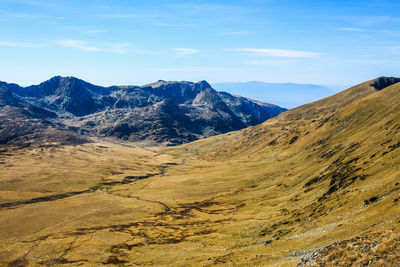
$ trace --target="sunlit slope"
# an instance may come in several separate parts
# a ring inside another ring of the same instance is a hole
[[[400,146],[400,84],[395,84],[379,91],[369,86],[370,81],[331,97],[289,111],[261,125],[233,133],[215,137],[189,144],[183,150],[194,153],[199,157],[211,161],[231,162],[246,173],[243,177],[255,177],[252,187],[247,194],[243,192],[235,196],[247,204],[245,209],[256,218],[261,214],[269,218],[267,225],[263,230],[260,224],[255,223],[252,228],[246,222],[247,233],[254,231],[253,237],[264,236],[271,249],[276,248],[288,258],[304,253],[301,249],[315,249],[333,242],[376,229],[385,230],[397,226],[400,218],[400,209],[398,205],[400,190],[399,172],[400,168],[399,150]],[[252,172],[257,162],[264,165],[264,177],[253,176]],[[287,253],[281,252],[287,248]]]
[[[311,142],[315,140],[317,134],[326,129],[319,129],[325,122],[339,110],[362,99],[367,96],[378,91],[370,85],[375,81],[371,80],[343,91],[335,95],[288,111],[262,124],[239,131],[226,134],[191,143],[187,148],[192,148],[195,152],[200,149],[200,152],[206,156],[215,155],[222,157],[227,157],[249,155],[267,150],[272,150],[275,146],[281,150],[287,148],[301,137],[302,131],[304,136],[309,135],[305,139]]]
[[[333,261],[337,264],[371,261],[371,264],[398,265],[400,259],[394,251],[398,251],[398,226],[400,219],[400,104],[400,84],[395,84],[378,91],[369,85],[374,81],[369,81],[334,96],[291,110],[259,126],[228,134],[214,137],[177,147],[150,151],[105,143],[4,152],[1,159],[0,170],[8,175],[0,185],[1,198],[0,221],[0,264],[14,266],[57,266],[62,264],[90,266],[106,265],[131,266],[296,266],[305,255],[303,262],[307,263],[307,254],[318,251],[316,262],[324,263]],[[66,193],[77,191],[82,192],[73,196]],[[61,180],[64,187],[57,185]],[[352,246],[351,252],[345,246]]]

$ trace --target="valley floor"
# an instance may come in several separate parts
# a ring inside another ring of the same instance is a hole
[[[44,145],[23,149],[3,149],[0,154],[0,265],[19,266],[58,266],[62,265],[83,266],[115,265],[122,266],[237,266],[296,266],[300,261],[306,264],[328,262],[347,265],[357,262],[380,266],[384,257],[386,263],[399,264],[399,203],[400,185],[393,176],[383,179],[378,185],[374,179],[369,179],[355,187],[348,187],[346,193],[329,202],[318,201],[323,187],[305,190],[302,176],[307,172],[317,172],[312,164],[304,168],[308,161],[300,155],[283,156],[272,153],[249,156],[229,160],[207,159],[186,146],[167,149],[126,146],[103,142],[72,146]],[[371,198],[362,198],[360,191],[371,193]],[[372,198],[379,191],[379,199]]]

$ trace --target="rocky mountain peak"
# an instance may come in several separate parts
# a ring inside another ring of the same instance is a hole
[[[200,83],[195,83],[184,81],[180,82],[176,81],[158,81],[158,82],[143,86],[141,87],[148,90],[152,93],[159,97],[172,99],[176,104],[181,104],[190,101],[196,97],[198,93],[202,91],[207,85],[211,88],[210,84],[206,83],[198,82]]]
[[[214,90],[207,81],[191,82],[164,81],[160,80],[154,83],[142,86],[121,86],[103,87],[94,85],[74,77],[56,76],[38,85],[34,85],[24,88],[19,86],[10,88],[9,84],[1,86],[7,89],[0,92],[0,101],[3,106],[12,105],[29,111],[28,119],[37,118],[53,118],[55,128],[59,127],[66,128],[71,127],[77,132],[93,136],[106,137],[110,136],[134,141],[145,140],[177,144],[192,141],[207,136],[224,133],[260,123],[267,119],[277,115],[286,110],[277,106],[267,106],[226,93],[222,94]]]
[[[196,83],[195,82],[195,87],[199,89],[198,90],[202,91],[203,90],[212,88],[210,84],[207,81],[203,80],[201,81],[200,81]]]
[[[55,94],[72,93],[81,93],[82,90],[88,89],[92,87],[92,85],[84,81],[74,77],[70,76],[68,77],[56,76],[38,85],[38,87],[42,89],[45,95],[52,94],[57,93]]]

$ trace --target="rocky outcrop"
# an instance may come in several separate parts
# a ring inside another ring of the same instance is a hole
[[[377,90],[381,90],[387,87],[397,83],[400,82],[400,78],[392,77],[380,77],[376,79],[371,85],[373,87]]]
[[[103,87],[94,85],[73,77],[63,77],[57,76],[40,84],[27,87],[21,87],[15,84],[0,83],[0,106],[17,108],[26,115],[24,119],[42,118],[57,129],[72,131],[79,135],[105,137],[113,137],[131,141],[139,141],[143,140],[173,144],[178,144],[209,136],[236,130],[260,123],[283,112],[284,108],[221,92],[217,92],[205,80],[196,83],[188,82],[174,82],[160,81],[142,86],[119,86]]]

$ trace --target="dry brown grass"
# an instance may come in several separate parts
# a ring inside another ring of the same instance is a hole
[[[395,86],[376,92],[365,83],[341,94],[288,112],[259,126],[173,148],[148,150],[106,143],[74,146],[35,148],[28,150],[9,151],[0,157],[0,204],[17,203],[13,206],[3,205],[0,211],[0,264],[39,266],[63,264],[93,266],[109,264],[139,266],[296,266],[302,256],[340,241],[344,243],[322,253],[319,259],[328,264],[356,264],[371,258],[357,248],[357,238],[352,241],[355,236],[365,237],[372,242],[381,240],[374,253],[387,256],[375,260],[374,264],[396,262],[397,237],[390,238],[389,229],[394,229],[400,220],[399,205],[400,183],[398,175],[400,164],[397,147],[400,131],[397,123],[400,119],[400,89]],[[387,239],[374,236],[375,232],[389,235]],[[64,195],[71,192],[79,192],[74,195]],[[45,196],[54,196],[42,201]]]
[[[364,235],[355,237],[349,240],[337,242],[319,251],[319,255],[317,259],[317,264],[327,266],[400,266],[400,232],[398,228],[392,230],[378,231]]]

